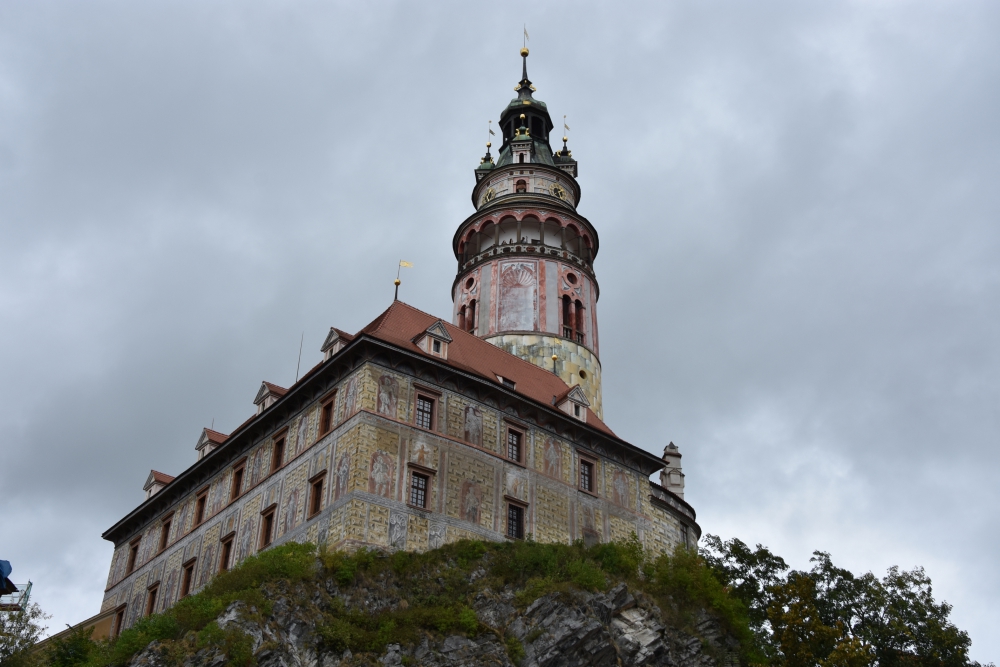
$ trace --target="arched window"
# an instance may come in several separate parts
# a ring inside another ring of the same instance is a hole
[[[476,300],[471,300],[468,305],[468,309],[466,317],[465,327],[462,328],[471,333],[475,333],[476,325],[476,315],[477,305]]]
[[[525,155],[524,153],[520,153],[519,156],[519,163],[524,163],[525,161]]]
[[[458,317],[458,327],[463,330],[466,330],[466,306],[461,306],[463,307],[459,310]]]
[[[575,340],[582,345],[584,342],[585,320],[585,311],[581,301],[577,300],[575,303]]]
[[[527,189],[527,185],[525,180],[521,179],[516,182],[515,187],[516,193],[525,193]],[[523,154],[521,154],[521,162],[523,162]]]
[[[573,320],[571,312],[571,298],[567,295],[563,295],[562,300],[562,319],[563,337],[568,338],[573,338]]]

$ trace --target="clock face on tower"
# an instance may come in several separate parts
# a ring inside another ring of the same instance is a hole
[[[490,185],[484,192],[481,198],[481,205],[491,202],[496,196],[495,190]]]
[[[565,201],[567,198],[567,193],[565,189],[557,183],[555,183],[549,188],[550,194],[560,199]]]

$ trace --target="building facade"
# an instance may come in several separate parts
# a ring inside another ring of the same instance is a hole
[[[695,543],[701,535],[693,509],[684,501],[680,454],[671,442],[659,458],[618,438],[602,420],[596,309],[598,288],[592,265],[597,251],[597,232],[575,209],[580,193],[576,164],[567,147],[553,153],[546,138],[553,126],[543,103],[533,99],[525,65],[517,96],[500,117],[504,140],[495,164],[488,150],[477,171],[473,199],[478,211],[460,225],[453,244],[458,261],[453,319],[449,323],[397,301],[356,335],[332,328],[322,347],[323,360],[289,389],[263,382],[254,400],[255,414],[229,435],[205,428],[196,443],[197,462],[175,477],[152,471],[144,487],[147,500],[103,534],[115,547],[101,612],[113,612],[114,633],[200,589],[218,572],[263,549],[289,541],[308,541],[339,549],[425,550],[464,538],[491,540],[532,538],[548,542],[625,540],[634,532],[652,554]],[[648,480],[660,470],[661,485]]]

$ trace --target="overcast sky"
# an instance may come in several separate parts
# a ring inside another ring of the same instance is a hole
[[[994,2],[727,2],[573,3],[29,2],[0,4],[0,432],[0,557],[12,561],[16,583],[30,578],[53,631],[98,612],[112,551],[100,534],[142,500],[142,484],[151,467],[175,475],[195,461],[194,445],[204,425],[228,432],[248,417],[261,379],[290,385],[304,332],[303,369],[315,365],[328,326],[357,331],[390,304],[397,259],[408,259],[400,298],[447,318],[456,263],[449,244],[457,225],[473,211],[470,195],[489,120],[497,120],[519,77],[522,22],[530,32],[529,74],[557,124],[566,113],[584,195],[579,209],[599,230],[600,321],[606,422],[627,440],[658,454],[670,439],[681,447],[689,499],[705,532],[766,544],[799,568],[817,548],[856,572],[923,565],[981,661],[999,659],[1000,433],[1000,5]]]

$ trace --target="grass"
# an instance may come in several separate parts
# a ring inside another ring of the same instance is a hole
[[[415,645],[427,634],[438,636],[457,634],[473,637],[484,631],[471,607],[476,595],[487,587],[495,591],[508,587],[515,592],[515,604],[522,609],[545,594],[605,590],[621,580],[646,593],[682,628],[692,630],[700,615],[707,611],[746,647],[752,644],[744,608],[725,591],[696,552],[685,550],[648,560],[635,535],[630,540],[586,547],[581,544],[540,544],[529,540],[499,543],[461,541],[425,553],[397,552],[387,556],[367,549],[350,554],[316,549],[314,545],[287,544],[262,552],[214,578],[201,592],[183,599],[165,612],[142,619],[113,641],[87,642],[75,637],[71,652],[58,643],[48,654],[47,664],[57,667],[121,667],[153,641],[161,642],[166,664],[182,664],[185,657],[204,648],[222,651],[232,667],[249,667],[255,663],[250,639],[234,628],[221,629],[214,620],[234,602],[243,602],[242,615],[260,620],[273,612],[272,598],[282,594],[313,615],[321,650],[381,653],[388,644]],[[524,645],[514,637],[499,637],[515,665],[524,657]],[[373,590],[393,603],[366,612],[365,599]]]

